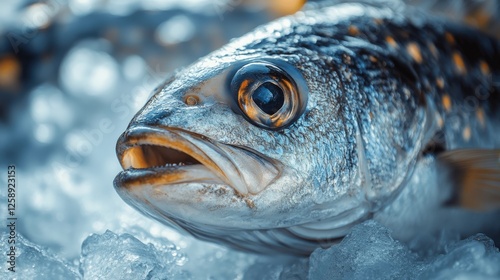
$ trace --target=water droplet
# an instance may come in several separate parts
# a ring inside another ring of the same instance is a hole
[[[190,40],[195,34],[196,29],[194,24],[191,19],[184,15],[175,16],[159,25],[156,31],[156,36],[159,42],[166,45],[176,44]]]

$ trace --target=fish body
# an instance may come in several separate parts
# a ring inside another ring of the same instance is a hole
[[[500,142],[498,134],[500,122],[499,107],[500,43],[476,30],[446,22],[400,6],[390,8],[359,3],[346,3],[333,6],[303,11],[262,26],[175,74],[159,87],[144,107],[136,115],[117,143],[117,155],[124,170],[115,178],[115,189],[125,201],[146,215],[203,239],[250,251],[307,254],[320,246],[328,246],[346,234],[353,225],[367,219],[390,203],[412,177],[416,165],[424,155],[466,148],[498,149]]]

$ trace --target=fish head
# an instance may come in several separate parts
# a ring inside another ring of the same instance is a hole
[[[117,176],[115,183],[118,193],[129,203],[141,211],[161,221],[169,221],[192,232],[192,228],[208,239],[220,236],[228,231],[264,231],[289,227],[315,221],[322,217],[332,217],[358,206],[361,180],[358,173],[357,146],[354,127],[344,117],[342,101],[335,99],[329,91],[314,84],[324,81],[326,73],[311,73],[297,56],[259,54],[224,57],[212,56],[179,73],[151,98],[147,104],[135,117],[117,143],[117,154],[124,171]]]
[[[302,36],[298,30],[304,24],[296,24],[291,18],[284,18],[237,40],[178,72],[156,91],[147,103],[136,115],[117,143],[117,155],[124,170],[116,178],[114,184],[118,193],[126,202],[150,217],[188,232],[200,238],[258,252],[281,252],[307,254],[319,245],[327,245],[344,235],[349,227],[370,215],[372,203],[366,199],[367,182],[365,150],[355,111],[350,105],[343,88],[341,76],[331,56],[323,56],[303,46],[296,36]]]

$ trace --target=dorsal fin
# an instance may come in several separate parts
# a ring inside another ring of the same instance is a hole
[[[447,18],[448,20],[469,25],[477,28],[497,38],[500,38],[500,3],[496,0],[481,0],[477,1],[459,0],[405,0],[405,3],[423,10],[431,14]]]
[[[325,1],[307,3],[304,8],[305,10],[310,9],[315,9],[342,3],[363,3],[380,7],[391,7],[391,9],[401,9],[405,6],[414,7],[421,10],[425,13],[444,18],[451,21],[468,25],[477,28],[490,35],[500,39],[500,2],[495,0],[480,0],[476,1],[460,0],[406,0],[402,1],[396,0],[323,0]]]
[[[455,203],[462,207],[479,211],[487,211],[496,209],[500,209],[500,149],[462,149],[443,152],[438,156],[438,160],[450,170],[450,174],[453,178],[455,183],[454,190]]]

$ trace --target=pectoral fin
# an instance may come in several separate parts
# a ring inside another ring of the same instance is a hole
[[[443,152],[438,156],[438,160],[446,166],[450,170],[450,174],[453,178],[455,183],[454,190],[455,203],[462,207],[478,211],[487,211],[496,209],[500,209],[500,149],[493,149],[489,150],[483,149],[464,149],[462,150],[455,150]]]

